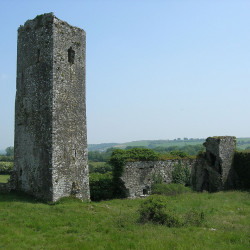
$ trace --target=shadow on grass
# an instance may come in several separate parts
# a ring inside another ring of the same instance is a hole
[[[36,204],[41,203],[39,204],[44,204],[52,206],[55,205],[59,204],[68,203],[75,202],[73,203],[79,202],[77,203],[82,203],[83,201],[73,196],[63,197],[58,200],[55,202],[49,201],[45,201],[41,199],[39,199],[33,196],[20,191],[12,191],[8,193],[4,192],[0,192],[0,203],[3,202],[24,202]],[[85,201],[88,202],[90,201]]]
[[[32,196],[19,191],[12,191],[8,193],[4,192],[0,192],[0,203],[3,202],[20,202],[37,203],[41,203],[48,204],[47,202],[40,200]]]

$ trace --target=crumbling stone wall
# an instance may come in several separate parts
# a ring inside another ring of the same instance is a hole
[[[182,160],[176,160],[160,161],[138,162],[128,162],[124,168],[124,171],[121,178],[123,180],[125,187],[127,191],[127,197],[132,198],[139,197],[143,195],[150,194],[152,185],[157,179],[161,178],[164,183],[172,183],[172,174],[174,167],[180,164],[183,166],[187,166],[190,170],[196,162],[196,160],[186,159]]]
[[[126,164],[122,177],[121,177],[127,190],[127,196],[131,198],[139,197],[150,193],[152,185],[159,175],[164,183],[172,183],[172,173],[174,168],[177,164],[181,164],[183,166],[188,166],[191,172],[191,184],[194,190],[199,191],[206,190],[210,192],[213,192],[235,187],[235,182],[237,182],[237,177],[233,168],[233,161],[236,145],[236,137],[225,136],[223,137],[209,137],[204,144],[206,148],[206,153],[193,160],[185,160],[187,159],[179,160],[158,161],[146,162],[130,162]]]
[[[199,191],[206,190],[212,192],[223,190],[235,187],[235,183],[237,179],[233,166],[233,159],[236,147],[236,138],[231,136],[222,136],[218,137],[211,137],[207,138],[204,144],[206,148],[206,152],[204,156],[199,156],[199,164],[194,165],[191,175],[192,175],[192,184],[195,190]]]
[[[86,36],[84,31],[56,18],[52,13],[39,16],[32,20],[28,20],[25,24],[18,29],[17,68],[17,82],[15,112],[15,158],[14,171],[11,177],[13,185],[12,189],[20,190],[31,194],[39,198],[51,201],[55,201],[64,196],[73,195],[81,199],[89,199],[89,185],[87,153],[85,85],[85,58]]]

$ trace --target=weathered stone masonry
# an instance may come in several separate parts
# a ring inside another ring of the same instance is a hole
[[[200,156],[195,159],[191,160],[186,159],[178,160],[143,162],[130,162],[125,165],[123,174],[121,178],[123,181],[127,192],[127,196],[131,198],[139,197],[146,194],[150,194],[152,185],[156,176],[161,176],[163,183],[170,183],[173,181],[172,174],[174,167],[180,164],[189,168],[191,172],[191,184],[194,190],[199,191],[205,190],[212,192],[223,190],[230,188],[234,188],[237,181],[237,177],[233,168],[233,161],[236,145],[236,137],[224,136],[222,137],[209,137],[204,144],[206,148],[206,152],[204,156]]]
[[[15,161],[14,172],[11,178],[12,188],[29,193],[39,198],[51,201],[55,201],[64,196],[73,195],[81,199],[89,199],[89,184],[87,154],[85,85],[85,59],[86,37],[84,30],[70,25],[54,16],[53,13],[37,16],[34,20],[29,20],[18,29],[17,68],[17,82],[15,112]]]
[[[125,165],[123,174],[121,178],[124,182],[128,197],[131,198],[139,197],[143,195],[151,194],[151,187],[154,182],[157,178],[161,177],[162,181],[167,184],[172,182],[172,172],[175,166],[179,165],[186,166],[191,169],[196,162],[196,160],[192,160],[186,159],[188,160],[176,160],[160,161],[138,162],[130,162]]]
[[[233,188],[236,186],[237,178],[235,171],[233,167],[233,159],[236,148],[236,138],[231,136],[223,136],[219,137],[211,137],[207,138],[205,144],[206,150],[205,157],[201,157],[200,160],[201,160],[199,164],[195,164],[191,174],[192,178],[192,185],[195,190],[199,191],[206,190],[212,192]]]

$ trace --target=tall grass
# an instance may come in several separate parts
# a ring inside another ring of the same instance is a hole
[[[15,193],[5,194],[0,194],[0,249],[238,249],[248,249],[250,236],[250,194],[246,192],[221,192],[212,194],[206,193],[192,193],[188,192],[181,195],[163,196],[165,202],[177,215],[185,214],[193,209],[203,211],[206,219],[204,224],[200,226],[170,227],[151,223],[139,224],[139,208],[144,199],[128,200],[128,199],[97,202],[84,202],[71,198],[65,198],[54,204],[48,204],[37,201],[31,197]]]

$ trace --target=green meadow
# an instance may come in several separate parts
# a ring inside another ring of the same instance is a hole
[[[198,226],[192,226],[168,227],[164,225],[149,223],[142,223],[138,220],[140,216],[138,210],[145,199],[116,199],[98,202],[82,202],[73,198],[64,198],[56,203],[45,203],[38,201],[31,197],[19,193],[0,194],[0,249],[238,249],[249,249],[250,241],[250,192],[231,191],[214,193],[196,193],[191,191],[181,194],[161,196],[166,205],[175,212],[177,216],[181,216],[192,210],[203,212],[204,222]]]

